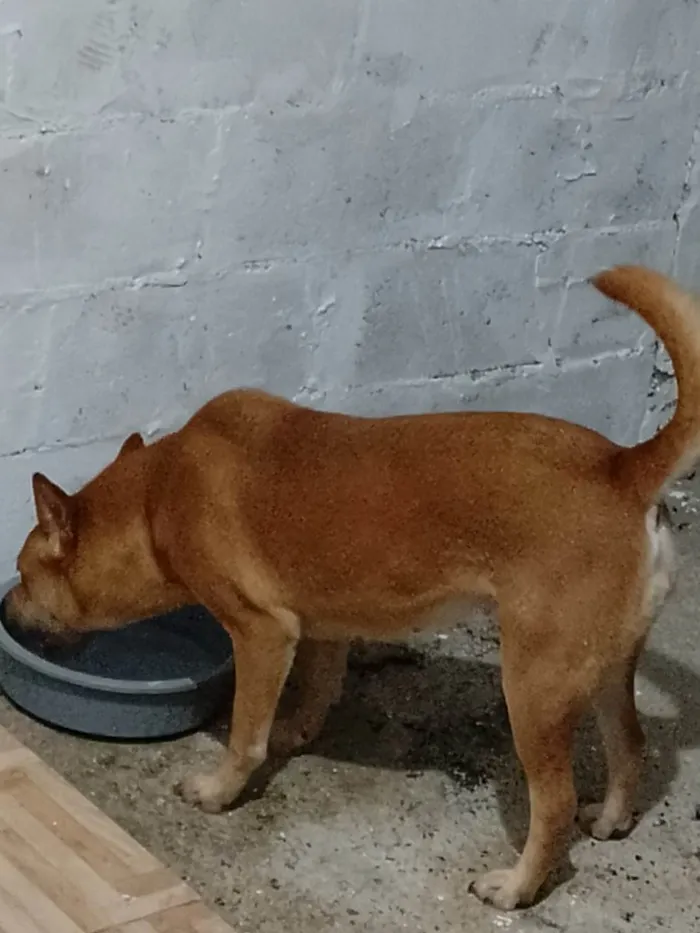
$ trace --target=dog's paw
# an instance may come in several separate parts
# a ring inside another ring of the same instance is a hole
[[[630,832],[635,824],[634,815],[630,813],[618,814],[605,813],[604,804],[590,804],[582,806],[579,810],[577,820],[581,829],[595,839],[602,841],[625,838]]]
[[[516,868],[491,871],[480,876],[471,884],[470,889],[481,901],[505,911],[510,911],[520,906],[528,906],[534,897],[522,891],[521,878]]]
[[[175,791],[185,802],[199,807],[206,813],[219,813],[227,807],[234,799],[236,793],[231,793],[230,782],[226,780],[218,773],[196,773],[188,776],[175,787]]]

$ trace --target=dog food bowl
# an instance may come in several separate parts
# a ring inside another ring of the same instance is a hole
[[[191,607],[131,624],[120,630],[96,633],[73,645],[47,647],[37,633],[23,632],[6,619],[4,598],[13,584],[0,588],[0,687],[13,703],[41,721],[79,733],[119,739],[148,739],[170,737],[193,730],[212,716],[232,685],[232,643],[224,629],[202,607]]]

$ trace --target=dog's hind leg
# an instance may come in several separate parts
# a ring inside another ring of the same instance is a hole
[[[645,521],[649,545],[646,580],[636,614],[632,616],[629,647],[622,655],[622,660],[605,673],[599,694],[594,701],[599,728],[604,741],[608,772],[608,784],[604,802],[583,807],[578,816],[582,827],[597,839],[619,838],[630,831],[634,822],[634,797],[642,767],[645,739],[638,720],[635,698],[635,674],[651,620],[666,600],[675,580],[675,558],[668,507],[662,502],[648,512]]]
[[[594,701],[599,728],[604,741],[608,772],[608,784],[603,804],[593,804],[582,807],[579,816],[580,825],[595,838],[603,840],[622,837],[631,830],[634,822],[634,798],[642,766],[645,741],[644,734],[638,720],[634,691],[634,682],[637,662],[643,646],[643,640],[639,640],[628,660],[607,675],[600,694]]]
[[[342,641],[336,642],[302,639],[297,650],[292,676],[297,676],[299,693],[296,709],[289,715],[275,722],[270,739],[270,747],[275,754],[288,755],[317,738],[323,727],[330,706],[339,700],[347,665],[349,643]]]
[[[581,639],[578,647],[562,633],[580,632],[572,615],[577,607],[556,606],[541,613],[519,610],[516,617],[502,612],[502,645],[503,685],[516,749],[527,778],[530,808],[529,832],[524,850],[513,868],[488,872],[474,881],[473,891],[483,900],[505,910],[531,904],[555,864],[567,847],[577,808],[572,765],[573,732],[592,692],[595,665],[587,655]]]

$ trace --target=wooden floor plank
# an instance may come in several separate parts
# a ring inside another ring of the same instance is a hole
[[[6,909],[16,912],[45,933],[85,933],[51,900],[49,896],[30,880],[6,857],[0,854],[0,917]]]
[[[233,928],[206,906],[180,877],[162,864],[8,732],[0,727],[0,933],[233,933]]]
[[[215,915],[200,902],[195,904],[166,911],[152,917],[146,921],[142,920],[112,928],[104,933],[231,933],[231,928],[219,917]]]
[[[69,849],[62,862],[50,839],[44,851],[33,844],[39,837],[34,834],[31,825],[27,831],[27,822],[32,819],[16,806],[12,809],[5,806],[7,798],[0,796],[0,854],[19,870],[30,882],[47,895],[56,906],[83,931],[98,929],[102,924],[99,903],[95,903],[101,891],[92,889],[94,884],[105,884],[81,860],[72,858]],[[106,891],[102,899],[106,899]]]
[[[26,770],[31,780],[58,808],[70,813],[71,817],[80,824],[85,832],[85,839],[91,844],[98,843],[112,852],[113,858],[122,864],[126,872],[140,873],[154,870],[160,866],[158,861],[144,849],[136,844],[132,838],[105,815],[73,787],[36,759]]]

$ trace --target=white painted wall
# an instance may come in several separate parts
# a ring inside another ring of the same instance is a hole
[[[698,278],[698,63],[700,12],[697,2],[646,0],[250,0],[5,0],[0,5],[0,506],[0,577],[7,576],[31,519],[30,476],[37,468],[73,486],[95,472],[130,430],[162,431],[176,425],[206,397],[235,384],[256,384],[313,403],[370,411],[488,406],[534,408],[582,420],[628,442],[637,439],[661,381],[644,331],[632,317],[616,313],[583,287],[582,278],[607,262],[641,260],[676,272],[690,285]]]

